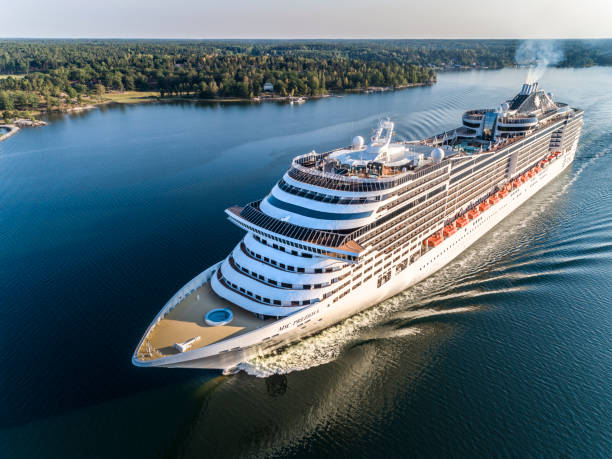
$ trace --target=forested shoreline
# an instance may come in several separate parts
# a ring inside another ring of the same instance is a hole
[[[0,40],[0,115],[7,120],[18,116],[31,117],[43,111],[62,110],[102,102],[109,92],[135,91],[149,94],[158,93],[160,98],[175,97],[205,99],[231,98],[245,100],[261,96],[265,83],[272,83],[274,95],[282,96],[314,96],[373,87],[395,88],[435,82],[437,71],[452,68],[499,68],[514,65],[516,51],[521,42],[514,40],[335,40],[297,41],[254,40],[208,41],[184,40]],[[612,65],[612,40],[576,41],[562,41],[563,57],[556,66]]]

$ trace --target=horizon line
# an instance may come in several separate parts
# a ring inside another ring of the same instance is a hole
[[[51,36],[30,37],[24,36],[0,36],[0,40],[182,40],[205,41],[221,41],[225,40],[236,41],[240,40],[253,41],[273,40],[282,41],[298,41],[309,40],[322,41],[326,40],[349,41],[361,40],[365,41],[384,40],[394,41],[403,40],[428,40],[437,41],[460,40],[472,41],[483,40],[514,40],[518,41],[537,40],[543,41],[556,40],[611,40],[612,36],[588,37],[525,37],[521,38],[513,37],[419,37],[290,37],[184,37],[155,37],[135,36],[131,37],[75,36],[71,37]]]

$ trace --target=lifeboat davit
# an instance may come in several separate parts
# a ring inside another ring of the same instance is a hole
[[[461,216],[463,217],[459,217],[455,222],[455,224],[457,228],[462,228],[468,225],[469,221],[468,220],[465,216]]]
[[[480,211],[483,212],[489,209],[490,208],[490,204],[486,201],[482,202],[478,207]]]
[[[454,225],[449,225],[445,227],[443,231],[443,236],[446,237],[453,236],[451,235],[455,234],[457,230],[456,229]]]
[[[480,214],[481,213],[477,210],[479,209],[471,209],[467,214],[467,215],[469,219],[473,219],[477,218]]]

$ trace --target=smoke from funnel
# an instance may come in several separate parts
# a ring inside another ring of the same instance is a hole
[[[563,59],[563,52],[555,42],[551,41],[543,41],[530,40],[522,42],[517,49],[515,55],[516,64],[529,66],[526,83],[531,84],[537,82],[542,76],[548,66],[557,64]]]

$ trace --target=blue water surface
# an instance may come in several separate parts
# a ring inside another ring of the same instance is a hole
[[[262,198],[283,174],[293,156],[348,144],[354,135],[369,136],[378,119],[390,115],[401,138],[416,139],[457,126],[463,110],[493,106],[517,93],[526,74],[523,70],[441,73],[437,85],[394,92],[321,99],[300,105],[250,104],[157,104],[105,107],[78,114],[53,117],[47,127],[26,129],[0,144],[0,457],[195,457],[244,456],[609,457],[612,450],[612,90],[612,68],[548,71],[540,84],[561,100],[585,109],[583,136],[573,166],[451,264],[416,287],[301,344],[264,359],[248,362],[239,373],[228,377],[212,371],[136,368],[129,363],[135,346],[157,311],[183,284],[227,254],[244,233],[225,219],[224,208]]]

